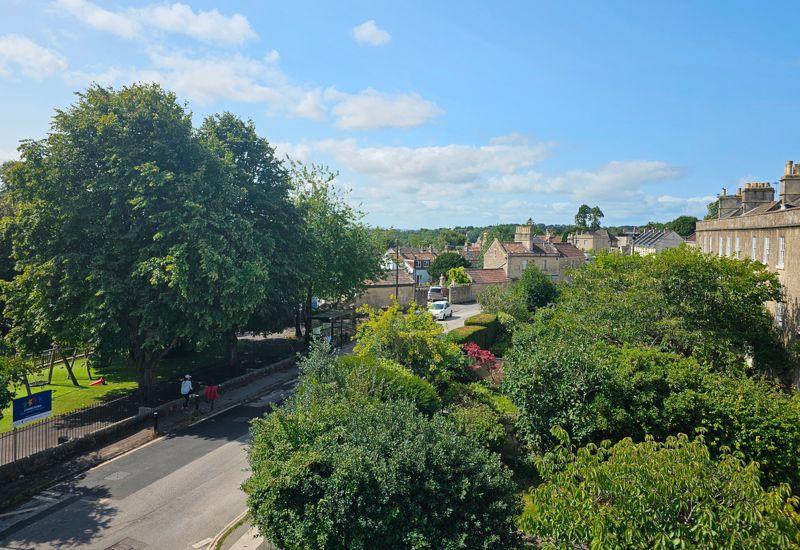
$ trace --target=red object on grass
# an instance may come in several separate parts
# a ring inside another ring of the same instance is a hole
[[[90,383],[90,386],[103,385],[107,384],[106,383],[106,381],[104,377],[100,377],[99,379]]]

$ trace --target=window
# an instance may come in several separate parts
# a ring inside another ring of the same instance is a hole
[[[736,258],[740,258],[741,256],[741,248],[740,237],[736,235],[735,242],[735,252],[734,254]]]
[[[755,260],[757,257],[757,239],[754,235],[751,240],[751,256],[750,254],[751,259]]]
[[[523,270],[527,269],[528,265],[528,260],[522,260],[522,268]]]
[[[726,255],[729,256],[731,255],[731,238],[729,235],[726,240]]]
[[[779,243],[778,254],[777,267],[783,268],[785,263],[785,238],[780,235],[778,245]]]
[[[415,268],[420,269],[422,264],[421,261],[417,260],[415,260]]]
[[[770,249],[770,241],[769,237],[765,237],[764,239],[763,262],[765,265],[769,265]]]
[[[718,240],[718,255],[721,256],[723,255],[723,237],[720,236]]]
[[[545,258],[542,262],[542,271],[546,271],[548,270],[547,265],[547,261]]]
[[[776,303],[775,316],[775,321],[776,325],[780,328],[784,328],[785,312],[785,304],[781,302]]]
[[[424,262],[423,260],[423,267],[428,268],[430,264],[430,262],[429,260],[425,260]]]

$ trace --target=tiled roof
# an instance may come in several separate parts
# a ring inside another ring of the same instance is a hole
[[[532,254],[522,243],[514,242],[500,242],[501,246],[507,253],[512,254]]]
[[[467,269],[466,271],[474,284],[498,284],[510,282],[510,280],[506,275],[502,268],[495,268],[493,269]]]
[[[658,241],[675,232],[668,229],[663,229],[665,230],[649,231],[636,236],[633,242],[633,246],[645,247],[654,246]]]
[[[585,254],[580,250],[576,247],[570,243],[555,243],[554,245],[557,249],[561,256],[569,258],[585,258]]]
[[[693,232],[693,233],[686,237],[685,237],[684,241],[692,243],[696,242],[696,233]]]
[[[562,243],[562,235],[557,235],[550,238],[550,242],[554,244],[561,243]]]

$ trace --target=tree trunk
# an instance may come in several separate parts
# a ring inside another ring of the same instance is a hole
[[[307,345],[310,343],[312,332],[312,303],[313,291],[311,286],[308,286],[307,288],[305,304],[305,342]]]
[[[141,402],[145,405],[150,405],[154,403],[155,397],[154,387],[155,385],[155,368],[156,360],[152,353],[145,350],[139,349],[134,351],[134,360],[136,368]]]
[[[237,343],[238,341],[235,328],[226,333],[226,347],[228,358],[228,364],[229,368],[235,371],[239,366],[239,362],[237,352]]]
[[[303,337],[302,326],[302,322],[303,314],[302,316],[303,306],[299,305],[295,309],[295,336],[298,340]]]

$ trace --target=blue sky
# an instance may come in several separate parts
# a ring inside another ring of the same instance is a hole
[[[323,162],[340,171],[340,181],[373,224],[400,227],[479,225],[532,219],[547,223],[569,223],[581,202],[602,207],[608,224],[639,223],[687,214],[702,215],[709,200],[724,186],[731,189],[747,181],[778,181],[786,159],[800,160],[800,49],[794,5],[787,2],[420,2],[200,1],[0,0],[0,160],[13,158],[19,139],[44,137],[53,111],[73,102],[73,93],[93,82],[118,86],[138,80],[156,80],[187,102],[198,124],[206,114],[227,109],[252,120],[280,152],[301,160]]]

